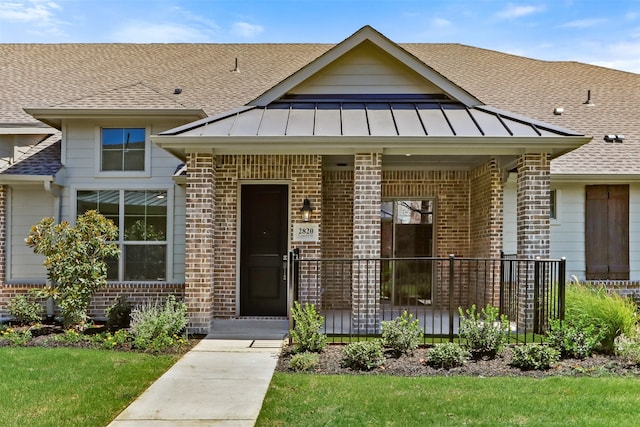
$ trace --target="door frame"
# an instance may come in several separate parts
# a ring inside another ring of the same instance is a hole
[[[291,197],[292,199],[291,190],[292,185],[290,180],[263,180],[247,179],[241,180],[237,180],[236,196],[236,261],[235,272],[236,282],[235,293],[236,297],[235,310],[235,317],[240,316],[241,278],[240,279],[241,267],[241,228],[242,190],[242,185],[283,185],[287,187],[287,230],[286,255],[291,251]],[[289,287],[285,284],[287,295],[286,294],[287,305],[290,298],[289,291]],[[287,307],[287,316],[290,311],[290,307]]]

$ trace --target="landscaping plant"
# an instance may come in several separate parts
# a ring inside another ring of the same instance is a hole
[[[640,365],[640,343],[637,337],[627,337],[624,333],[615,338],[614,343],[614,351],[616,355],[622,358],[632,365]]]
[[[121,329],[130,328],[132,307],[132,306],[125,295],[119,295],[113,305],[106,309],[107,319],[107,329],[111,331],[116,331]]]
[[[595,325],[586,323],[582,320],[572,322],[555,319],[550,321],[550,327],[546,334],[546,342],[552,347],[559,351],[561,358],[572,358],[583,359],[591,355],[596,346],[601,342],[601,334],[599,330]]]
[[[45,295],[53,298],[60,308],[65,326],[84,330],[87,320],[87,310],[93,294],[107,283],[107,266],[104,259],[119,256],[119,247],[110,241],[118,239],[118,229],[113,222],[94,210],[90,210],[76,219],[76,223],[73,227],[66,221],[56,224],[51,217],[45,218],[32,227],[26,241],[27,246],[32,247],[35,253],[45,256],[44,264],[47,270],[50,283],[43,291]]]
[[[385,362],[382,343],[378,338],[371,341],[361,341],[348,344],[343,350],[343,357],[342,361],[344,366],[356,370],[363,370],[367,371],[380,366]]]
[[[431,348],[427,354],[426,364],[435,368],[444,369],[450,369],[458,366],[462,366],[469,359],[471,355],[468,350],[457,343],[448,342],[444,343],[435,344],[433,348]]]
[[[292,356],[289,363],[292,370],[297,371],[309,371],[313,369],[318,366],[319,362],[319,354],[314,352],[301,352],[303,353],[298,353]]]
[[[183,302],[177,301],[174,295],[170,295],[164,303],[157,300],[148,302],[139,307],[134,308],[131,313],[131,333],[133,336],[133,343],[134,347],[145,350],[160,351],[170,347],[176,347],[182,345],[185,341],[184,336],[188,321],[186,315],[186,306]]]
[[[31,325],[41,322],[44,313],[44,309],[38,297],[37,291],[33,291],[26,294],[20,294],[15,296],[10,299],[7,305],[8,310],[15,322],[21,325]]]
[[[616,337],[622,334],[629,336],[633,335],[637,324],[636,305],[631,299],[624,298],[614,292],[610,292],[602,286],[597,287],[585,284],[571,282],[566,289],[566,312],[565,319],[572,324],[587,325],[593,325],[600,333],[599,351],[610,354],[614,352],[614,341]]]
[[[383,347],[391,348],[395,353],[399,354],[403,353],[405,354],[416,349],[420,343],[422,336],[422,330],[420,329],[418,319],[413,319],[413,315],[408,313],[405,309],[402,315],[390,321],[385,321],[381,322],[382,338]]]
[[[325,319],[316,310],[315,306],[307,302],[303,308],[298,301],[294,301],[292,309],[292,315],[294,323],[294,329],[289,331],[293,342],[293,349],[295,353],[308,352],[322,352],[326,345],[327,340],[326,335],[319,332]]]
[[[525,370],[545,370],[550,368],[553,364],[559,360],[560,354],[558,350],[550,346],[538,343],[529,343],[531,344],[520,345],[513,347],[513,358],[511,364],[513,366]]]
[[[499,315],[499,309],[488,304],[480,313],[477,313],[475,303],[471,308],[464,311],[459,307],[460,319],[459,336],[461,341],[471,353],[473,357],[478,358],[486,357],[493,358],[500,352],[507,341],[507,334],[509,323],[505,315]]]

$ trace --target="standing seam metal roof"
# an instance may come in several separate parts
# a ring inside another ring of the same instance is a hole
[[[316,101],[274,102],[267,106],[232,112],[199,122],[190,128],[182,127],[167,131],[161,135],[230,137],[237,136],[426,136],[446,137],[451,136],[523,137],[538,136],[579,136],[576,132],[544,123],[517,117],[478,107],[467,107],[461,103],[450,101],[412,102],[400,101]]]

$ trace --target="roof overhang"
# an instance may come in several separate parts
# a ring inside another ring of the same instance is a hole
[[[24,111],[39,120],[57,129],[61,130],[63,120],[76,119],[94,119],[98,118],[107,119],[120,119],[142,118],[165,119],[174,119],[181,118],[191,121],[205,118],[208,115],[201,109],[182,109],[178,108],[174,109],[93,109],[47,108],[25,108]]]
[[[592,137],[578,136],[547,136],[515,137],[511,136],[449,137],[427,136],[414,137],[410,136],[254,136],[202,136],[152,135],[150,140],[184,161],[188,152],[205,152],[223,155],[242,154],[291,154],[348,155],[366,152],[378,152],[384,155],[454,155],[458,153],[462,155],[520,155],[528,153],[549,153],[552,158],[559,156],[589,142]]]
[[[0,135],[51,135],[56,132],[48,126],[23,126],[3,127],[0,123]]]

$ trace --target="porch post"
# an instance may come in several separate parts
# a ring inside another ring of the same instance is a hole
[[[517,172],[517,247],[518,257],[523,259],[548,258],[550,254],[550,230],[549,225],[550,203],[549,197],[550,187],[550,162],[549,155],[545,153],[530,153],[522,156],[518,159]],[[533,324],[534,278],[534,269],[528,269],[528,277],[523,281],[524,285],[520,290],[520,300],[519,315],[525,322],[528,330]]]
[[[382,153],[376,153],[354,154],[354,187],[353,220],[353,252],[354,264],[352,286],[352,327],[358,334],[378,333],[380,328],[380,266],[378,260],[380,256],[380,215],[382,172]]]
[[[212,322],[213,306],[213,278],[215,190],[215,156],[211,153],[187,153],[186,203],[185,267],[185,298],[189,321],[189,331],[195,333],[208,333]]]

